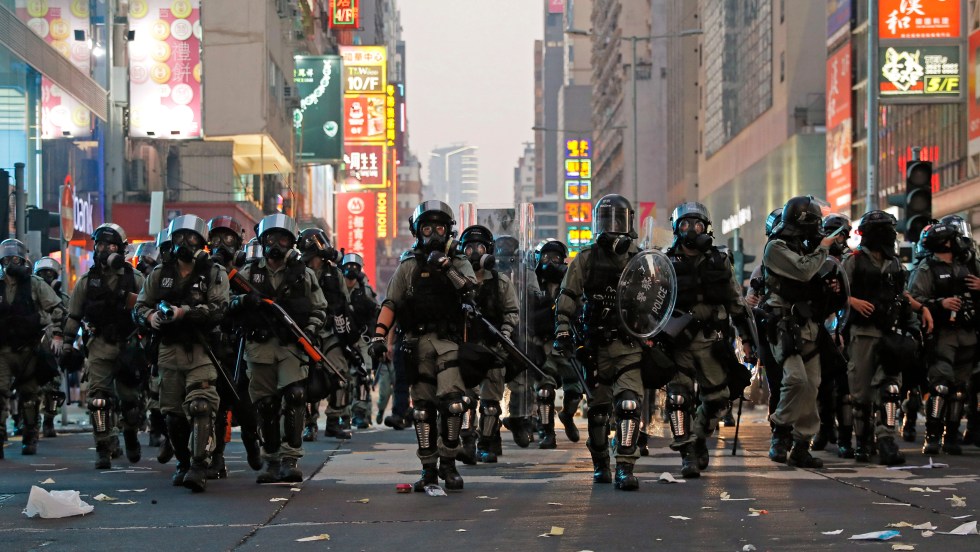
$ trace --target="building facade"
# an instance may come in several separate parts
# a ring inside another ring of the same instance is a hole
[[[478,147],[461,144],[456,144],[451,146],[436,148],[430,154],[428,165],[428,178],[425,184],[424,196],[428,199],[437,199],[450,205],[454,210],[464,203],[476,205],[478,201],[478,184],[479,176]]]

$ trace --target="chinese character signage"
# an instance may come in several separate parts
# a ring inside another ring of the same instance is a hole
[[[564,219],[567,229],[566,239],[571,251],[576,251],[591,240],[592,202],[591,177],[592,179],[591,141],[587,139],[574,138],[565,140],[564,163],[564,203],[565,215]]]
[[[846,211],[851,201],[852,178],[851,173],[852,151],[852,107],[851,102],[852,86],[851,41],[846,41],[843,46],[830,56],[827,63],[826,119],[827,125],[826,150],[826,198],[834,211]]]
[[[310,163],[320,163],[342,159],[342,149],[346,126],[342,113],[343,108],[341,60],[339,56],[295,56],[294,82],[300,99],[300,108],[294,116],[296,125],[300,132],[299,153],[301,162]]]
[[[377,210],[376,194],[364,192],[355,193],[344,192],[336,194],[337,226],[337,240],[339,248],[344,248],[347,253],[356,253],[361,255],[364,261],[363,271],[372,282],[376,283]]]
[[[972,157],[975,153],[980,153],[980,88],[977,81],[978,77],[977,64],[980,60],[980,31],[974,31],[969,35],[968,44],[968,73],[969,71],[967,96],[968,112],[968,155]]]
[[[197,138],[201,136],[201,70],[200,45],[202,30],[200,19],[200,0],[131,0],[129,4],[129,28],[135,35],[129,43],[130,71],[130,137],[181,138]]]
[[[952,39],[961,38],[961,0],[878,0],[879,40],[884,41],[896,39],[925,39],[929,38]]]
[[[382,46],[341,46],[340,51],[343,61],[345,79],[344,80],[344,94],[361,94],[368,93],[385,94],[386,80],[386,48]]]
[[[329,9],[329,28],[355,30],[359,28],[359,8],[360,0],[329,0],[330,4]]]
[[[18,18],[86,75],[90,75],[93,51],[105,56],[105,46],[91,42],[92,36],[89,21],[89,0],[16,0],[16,11]],[[41,137],[45,139],[66,137],[77,138],[88,138],[92,136],[90,111],[48,78],[41,77]],[[76,33],[80,33],[81,40],[76,39]]]
[[[883,102],[893,99],[912,98],[913,102],[940,101],[956,101],[960,98],[962,87],[960,48],[956,46],[943,46],[899,47],[879,47],[879,93]]]
[[[377,143],[385,140],[385,96],[379,95],[353,95],[349,94],[344,97],[344,143],[359,142],[368,142]]]
[[[348,185],[356,184],[363,188],[386,188],[386,149],[384,145],[358,144],[347,144],[345,147],[344,160],[347,169]]]
[[[549,0],[548,6],[548,10],[549,14],[562,14],[564,11],[564,0]]]

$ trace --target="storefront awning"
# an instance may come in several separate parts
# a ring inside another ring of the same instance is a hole
[[[233,160],[236,173],[241,174],[287,174],[293,171],[290,161],[271,137],[265,134],[253,134],[249,135],[241,135],[214,137],[205,137],[209,141],[230,141],[234,142],[233,155]]]

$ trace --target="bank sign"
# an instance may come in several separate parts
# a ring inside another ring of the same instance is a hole
[[[879,94],[883,102],[899,102],[906,101],[910,103],[955,102],[961,100],[964,86],[963,65],[961,61],[961,50],[959,46],[897,46],[879,47],[879,61],[878,76]]]

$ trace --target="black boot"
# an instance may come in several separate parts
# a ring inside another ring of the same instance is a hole
[[[136,429],[125,429],[123,433],[125,445],[125,450],[127,458],[130,463],[136,463],[140,461],[141,457],[141,446],[138,437],[138,433]]]
[[[578,410],[581,397],[566,393],[563,403],[563,409],[558,415],[559,420],[563,425],[566,436],[570,442],[576,443],[580,441],[580,434],[579,430],[575,424],[574,416]]]
[[[593,482],[607,484],[612,482],[612,473],[610,467],[610,460],[608,455],[598,455],[593,452],[592,457],[594,470],[593,477]]]
[[[870,458],[874,453],[874,435],[869,431],[864,431],[856,436],[857,445],[853,456],[856,462],[863,463],[870,462]]]
[[[23,431],[22,443],[22,447],[21,451],[22,455],[35,455],[37,451],[37,444],[39,435],[37,426],[30,427],[25,427]]]
[[[54,426],[54,414],[45,414],[42,427],[43,431],[43,438],[52,438],[57,437],[57,433]]]
[[[682,458],[682,467],[681,471],[682,477],[686,479],[699,478],[701,474],[696,450],[693,443],[689,443],[681,447],[680,451]]]
[[[256,483],[261,484],[268,484],[280,482],[279,475],[281,468],[281,462],[278,460],[270,460],[266,462],[266,469],[257,476]]]
[[[527,448],[530,444],[532,440],[531,425],[531,420],[526,417],[512,417],[514,416],[508,418],[509,423],[508,427],[511,431],[513,436],[514,441],[520,448]]]
[[[633,491],[638,489],[639,485],[639,481],[633,474],[634,464],[625,462],[616,462],[615,484],[615,488],[620,490]]]
[[[303,481],[303,475],[301,470],[297,467],[298,459],[294,457],[283,457],[281,460],[280,467],[278,473],[278,477],[281,482],[299,483]]]
[[[184,487],[189,489],[196,493],[205,492],[207,484],[207,477],[208,467],[205,461],[194,459],[185,475],[182,483]]]
[[[477,461],[477,433],[473,430],[466,430],[460,434],[461,448],[456,457],[465,465],[476,465]]]
[[[177,460],[176,470],[172,480],[174,486],[184,486],[185,478],[191,466],[191,452],[189,446],[189,442],[191,430],[189,423],[183,414],[167,414],[166,418],[167,432],[170,444],[173,448],[173,455]]]
[[[148,446],[153,447],[160,447],[165,439],[164,435],[166,432],[165,423],[165,418],[159,409],[154,408],[149,411],[149,417],[148,421],[149,425],[148,438]]]
[[[853,426],[840,425],[838,429],[838,436],[837,441],[838,449],[837,453],[839,458],[854,458],[855,454],[854,448],[852,446],[852,440]]]
[[[795,440],[792,449],[786,463],[790,466],[804,468],[822,468],[823,464],[822,460],[818,458],[814,458],[809,451],[809,442],[802,440]]]
[[[261,454],[259,438],[254,429],[248,429],[242,428],[241,437],[246,452],[247,464],[255,471],[261,470],[263,465]]]
[[[413,484],[413,488],[415,492],[425,492],[425,487],[432,485],[438,485],[438,471],[436,463],[422,464],[422,470],[420,479]]]
[[[408,423],[401,416],[397,416],[393,414],[385,417],[383,421],[385,426],[391,427],[396,430],[403,430],[407,427]]]
[[[792,445],[792,428],[789,426],[772,425],[772,431],[771,444],[769,452],[769,459],[778,463],[786,463],[788,458],[789,451]]]
[[[940,451],[943,433],[943,423],[941,419],[934,419],[927,416],[926,423],[926,430],[925,441],[922,450],[923,454],[931,455],[938,454]]]
[[[553,425],[550,428],[546,427],[543,428],[542,436],[538,446],[539,449],[557,449],[556,436]]]
[[[96,442],[97,459],[95,463],[95,469],[100,470],[106,470],[111,469],[111,461],[110,446],[108,440],[101,440]]]
[[[942,442],[942,451],[947,454],[952,455],[962,455],[962,448],[960,441],[959,421],[952,423],[946,423],[945,432]]]
[[[301,439],[305,442],[315,442],[317,439],[318,427],[316,422],[312,422],[305,425],[304,431]]]
[[[498,459],[497,454],[493,451],[492,438],[483,436],[481,435],[478,440],[476,455],[477,460],[482,463],[497,463]]]
[[[223,454],[216,451],[212,454],[211,464],[208,466],[207,477],[209,479],[220,479],[227,478],[228,473],[227,468]]]
[[[648,443],[649,439],[648,435],[645,431],[641,431],[638,438],[637,443],[638,448],[640,456],[649,456],[649,447]]]
[[[464,480],[458,472],[455,465],[455,459],[448,457],[440,457],[439,464],[438,476],[445,481],[445,488],[448,490],[462,490],[464,486]]]
[[[325,436],[343,440],[351,439],[352,435],[349,431],[345,430],[341,423],[340,417],[332,416],[327,416],[326,425],[324,431]]]
[[[701,438],[697,438],[694,444],[694,449],[699,470],[702,471],[706,470],[709,464],[709,452],[706,443],[706,439]]]
[[[824,424],[822,423],[818,432],[813,439],[811,447],[813,451],[823,451],[829,443],[836,440],[833,434],[834,430],[832,424]]]
[[[879,463],[883,465],[890,466],[903,465],[906,460],[904,455],[900,450],[893,437],[889,436],[885,436],[878,439]]]
[[[171,442],[168,436],[165,435],[159,449],[157,459],[160,464],[167,464],[174,456],[174,450]]]

